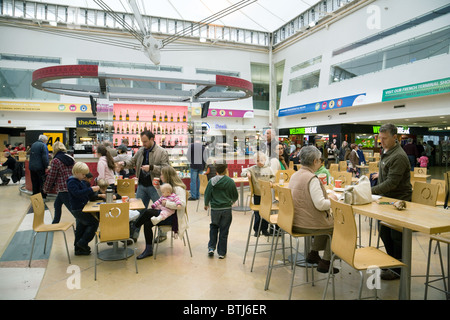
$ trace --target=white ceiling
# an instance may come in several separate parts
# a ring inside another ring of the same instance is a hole
[[[232,13],[221,19],[214,22],[214,24],[270,32],[272,32],[288,22],[312,6],[321,1],[319,0],[258,0],[237,11]],[[209,17],[218,12],[240,2],[239,0],[136,0],[140,10],[141,14],[146,15],[186,20],[197,22]],[[113,11],[133,13],[127,0],[103,0]],[[70,0],[70,6],[97,9],[102,9],[92,0]],[[40,0],[39,2],[66,5],[68,4],[68,0]]]

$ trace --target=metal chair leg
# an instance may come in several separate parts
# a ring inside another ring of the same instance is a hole
[[[35,240],[37,233],[36,231],[33,236],[31,251],[30,256],[29,262],[28,266],[30,267],[31,266],[32,256],[34,250]]]
[[[245,264],[246,256],[247,254],[250,241],[251,233],[252,228],[255,215],[254,211],[251,218],[251,219],[248,233],[246,246],[243,260],[243,264]]]

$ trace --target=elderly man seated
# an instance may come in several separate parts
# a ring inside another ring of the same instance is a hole
[[[1,170],[0,173],[0,179],[2,180],[2,184],[0,185],[7,185],[10,181],[11,180],[5,176],[8,174],[13,174],[14,168],[15,170],[16,161],[9,152],[4,152],[4,156],[7,160],[7,161],[3,163],[3,167],[6,167],[6,169]]]

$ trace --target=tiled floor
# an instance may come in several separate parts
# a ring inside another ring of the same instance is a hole
[[[160,245],[157,259],[149,258],[138,261],[139,274],[135,273],[133,256],[126,261],[99,261],[98,270],[98,279],[94,282],[94,256],[73,256],[73,233],[70,229],[67,233],[70,252],[72,256],[72,266],[68,262],[62,234],[54,234],[50,256],[41,258],[37,261],[33,260],[32,267],[27,269],[27,259],[16,261],[0,261],[0,299],[68,299],[132,299],[201,300],[205,299],[220,300],[271,300],[287,299],[291,273],[290,267],[282,267],[274,270],[269,290],[264,291],[268,258],[268,253],[258,253],[256,257],[253,272],[250,271],[253,251],[251,247],[244,265],[243,258],[250,220],[252,212],[233,212],[233,220],[229,234],[228,253],[225,259],[219,260],[217,255],[213,258],[207,257],[207,248],[210,218],[203,209],[196,212],[197,202],[189,202],[189,236],[193,254],[191,259],[188,248],[179,239],[175,239],[171,248],[169,239]],[[29,204],[29,195],[20,194],[17,185],[0,186],[0,255],[4,255],[18,230],[28,230],[31,226],[31,215],[27,215]],[[357,298],[359,274],[344,263],[337,263],[340,271],[336,278],[336,299],[350,300]],[[415,232],[413,236],[413,275],[425,274],[428,240],[425,235]],[[325,281],[318,281],[313,287],[309,284],[294,288],[292,299],[322,299]],[[399,280],[388,282],[382,281],[379,296],[386,300],[397,299]],[[411,299],[424,299],[424,278],[414,277],[412,280]],[[368,244],[368,220],[362,217],[362,235],[363,246]],[[442,300],[446,298],[443,293],[429,289],[429,299]],[[436,274],[440,271],[437,255],[432,256],[432,274]],[[431,168],[432,178],[441,178],[445,168]],[[296,274],[296,282],[304,279],[305,273],[303,268],[298,268]],[[64,208],[62,221],[73,221],[72,215]],[[137,243],[139,253],[144,249],[143,232]],[[364,285],[363,296],[369,296],[373,293]],[[323,274],[315,272],[315,279],[325,278]],[[53,213],[53,201],[45,203]],[[266,237],[262,237],[259,243],[266,243]],[[447,253],[444,249],[444,261],[447,261]],[[252,235],[251,242],[256,241]]]

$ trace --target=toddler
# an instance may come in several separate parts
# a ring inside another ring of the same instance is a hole
[[[426,152],[423,152],[421,157],[416,160],[419,162],[420,167],[425,168],[427,168],[428,164],[428,160],[429,162],[427,155],[426,157]]]
[[[173,202],[177,205],[177,209],[182,207],[182,203],[178,197],[173,191],[172,186],[167,183],[160,186],[160,190],[162,195],[158,200],[151,205],[151,208],[161,210],[159,215],[151,218],[152,224],[156,225],[161,221],[166,219],[176,211],[165,207],[165,201],[169,201]]]

